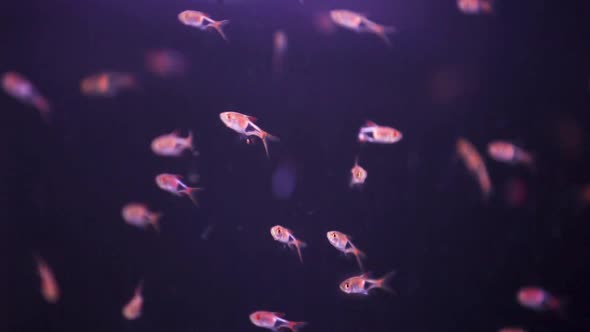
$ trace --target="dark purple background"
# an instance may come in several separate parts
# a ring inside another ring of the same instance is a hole
[[[558,124],[569,119],[588,131],[590,53],[583,7],[554,1],[500,1],[494,17],[461,16],[453,1],[309,1],[302,7],[296,0],[226,1],[226,5],[181,1],[15,1],[0,3],[0,71],[15,70],[30,78],[52,103],[56,112],[52,127],[44,126],[36,112],[2,93],[0,97],[1,194],[0,263],[0,331],[258,331],[247,319],[252,310],[285,311],[288,319],[309,321],[304,331],[495,331],[504,325],[521,325],[532,331],[585,331],[589,329],[588,211],[577,211],[578,189],[590,182],[588,144],[576,158],[565,158],[556,133]],[[482,201],[477,184],[454,154],[454,142],[459,135],[470,139],[482,153],[490,139],[512,139],[536,154],[537,173],[485,159],[497,192],[487,204]],[[399,272],[392,282],[399,296],[376,292],[366,299],[345,297],[337,284],[357,271],[354,259],[345,259],[327,243],[325,232],[334,228],[353,235],[355,243],[368,254],[367,267],[378,276],[393,269]],[[331,8],[346,8],[368,13],[374,21],[393,24],[401,32],[391,36],[393,48],[389,51],[377,37],[340,30],[328,37],[313,29],[313,13]],[[143,89],[112,99],[89,99],[79,94],[79,79],[104,69],[136,73]],[[271,161],[265,159],[261,144],[246,145],[219,121],[218,113],[230,109],[257,116],[261,127],[282,138],[280,143],[270,143]],[[514,298],[519,286],[539,285],[570,300],[568,321],[518,307]],[[143,52],[164,46],[185,52],[193,67],[185,78],[163,80],[144,72]],[[167,159],[153,156],[148,146],[151,138],[176,128],[195,131],[200,158]],[[206,190],[200,195],[201,209],[156,188],[153,177],[160,172],[186,173],[197,171]],[[123,203],[140,200],[165,213],[160,236],[124,225],[119,213]],[[231,41],[228,45],[215,34],[182,26],[175,16],[184,9],[198,9],[232,21],[226,31]],[[401,129],[405,139],[392,146],[359,146],[355,140],[358,127],[367,119]],[[39,252],[52,266],[64,294],[58,305],[46,304],[40,295],[32,252]],[[437,103],[431,96],[431,78],[443,67],[461,71],[465,88],[456,98]],[[296,164],[297,184],[291,200],[278,200],[272,197],[271,175],[281,160],[291,160]],[[303,251],[305,265],[271,239],[269,228],[277,223],[289,227],[310,246]],[[271,37],[279,27],[289,35],[289,68],[284,78],[272,77]],[[145,279],[145,311],[140,321],[124,321],[120,312],[139,279]],[[514,176],[526,180],[530,197],[522,208],[509,208],[503,198],[503,184]],[[348,176],[356,154],[370,174],[363,192],[348,190]],[[201,240],[202,231],[213,224],[209,240]]]

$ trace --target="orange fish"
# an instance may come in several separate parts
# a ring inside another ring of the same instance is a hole
[[[122,309],[122,314],[125,319],[129,320],[133,320],[137,319],[141,316],[142,312],[143,302],[143,294],[142,296],[143,283],[141,280],[136,288],[135,287],[134,295]]]
[[[358,164],[358,156],[355,160],[355,163],[351,170],[350,188],[351,187],[360,187],[364,184],[368,174],[366,170]]]
[[[394,128],[377,125],[377,124],[371,121],[367,121],[363,127],[361,127],[358,136],[358,141],[362,143],[364,142],[375,143],[388,144],[392,144],[400,141],[403,137],[402,133]]]
[[[340,9],[330,11],[330,17],[334,23],[346,29],[354,31],[358,33],[372,33],[378,36],[385,42],[387,46],[392,46],[387,34],[397,31],[394,27],[388,27],[374,22],[368,19],[365,15],[348,10]]]
[[[44,259],[39,256],[35,255],[35,259],[36,261],[41,283],[40,285],[42,297],[49,303],[53,304],[58,302],[60,298],[60,289],[58,284],[51,269]]]
[[[493,13],[494,9],[494,0],[457,0],[457,6],[461,12],[468,15],[481,14],[489,14]]]
[[[198,152],[194,150],[192,132],[189,132],[189,135],[185,138],[179,136],[179,131],[176,130],[171,133],[162,135],[157,137],[152,140],[151,147],[152,151],[157,155],[162,156],[169,156],[178,157],[186,150],[192,151],[193,155],[198,155]]]
[[[251,136],[256,136],[260,138],[263,143],[264,147],[267,157],[269,157],[268,146],[268,140],[279,141],[279,138],[274,136],[263,130],[254,123],[257,119],[251,116],[246,115],[236,112],[229,111],[220,113],[220,118],[223,123],[229,128],[233,130],[246,137]]]
[[[216,21],[210,18],[208,14],[202,12],[190,10],[186,10],[178,14],[179,21],[185,25],[197,28],[201,30],[206,30],[212,28],[216,30],[221,36],[224,40],[228,40],[223,30],[223,26],[227,25],[231,21],[227,20]]]
[[[150,211],[148,207],[144,204],[138,203],[130,203],[125,205],[122,209],[121,213],[123,218],[127,224],[141,228],[147,227],[148,225],[152,225],[157,232],[159,232],[159,220],[163,214]]]
[[[353,294],[368,295],[370,290],[378,288],[383,289],[390,292],[393,292],[386,283],[395,275],[395,272],[391,272],[379,279],[372,279],[368,277],[368,273],[364,273],[361,275],[349,278],[343,281],[340,285],[340,289],[345,293],[349,294]]]
[[[51,108],[46,98],[42,96],[33,84],[19,73],[13,72],[7,72],[2,75],[2,86],[4,91],[11,96],[23,103],[35,107],[47,121]]]
[[[518,147],[511,143],[504,141],[493,141],[488,144],[488,155],[493,159],[497,161],[506,163],[511,164],[523,164],[529,166],[533,166],[533,158],[530,153]]]
[[[356,259],[360,269],[362,271],[364,270],[361,259],[367,256],[355,246],[351,241],[351,237],[345,234],[338,231],[327,231],[327,237],[330,243],[337,249],[342,252],[346,254],[350,253],[354,255]]]
[[[469,171],[477,177],[480,187],[483,193],[485,198],[488,198],[492,192],[492,186],[491,181],[488,174],[486,166],[483,161],[480,155],[475,148],[470,142],[463,138],[459,138],[456,143],[457,154],[462,158],[465,165]]]
[[[249,315],[250,320],[254,325],[274,331],[278,331],[283,328],[296,332],[307,324],[306,322],[292,322],[282,318],[286,315],[283,313],[263,311],[257,311]]]
[[[186,58],[183,54],[175,50],[169,49],[157,49],[146,52],[145,59],[145,65],[147,70],[153,74],[165,78],[182,76],[187,70],[189,66],[188,60]]]
[[[103,72],[83,78],[80,84],[80,87],[82,94],[89,96],[114,97],[122,91],[132,89],[137,87],[137,83],[135,79],[131,74],[115,72]]]
[[[177,196],[182,196],[182,193],[186,195],[192,200],[195,205],[198,205],[198,203],[193,195],[193,193],[204,189],[197,187],[188,187],[180,180],[181,176],[179,175],[163,173],[156,176],[155,181],[159,188],[163,190],[171,193]]]
[[[530,286],[519,289],[517,296],[517,300],[520,305],[526,308],[531,309],[537,311],[554,311],[559,313],[563,313],[563,305],[562,301],[543,289],[538,287]]]
[[[303,264],[302,254],[301,253],[301,248],[306,248],[307,244],[295,238],[291,230],[279,225],[276,225],[271,228],[270,232],[273,238],[277,241],[286,244],[290,247],[295,247],[297,251],[300,260]]]

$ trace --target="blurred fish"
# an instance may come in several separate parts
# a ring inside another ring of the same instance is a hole
[[[201,30],[206,30],[212,28],[216,30],[221,36],[224,40],[228,40],[223,30],[223,26],[228,24],[231,21],[227,20],[216,21],[210,18],[208,14],[202,12],[189,10],[186,10],[178,14],[179,21],[185,25],[197,28]]]
[[[503,141],[493,141],[488,144],[488,153],[491,158],[497,161],[506,163],[511,164],[522,164],[533,168],[533,158],[530,153],[520,148],[509,142]]]
[[[266,328],[274,331],[278,331],[283,328],[296,332],[307,324],[306,322],[292,322],[282,318],[286,315],[283,313],[263,311],[256,311],[249,316],[251,322],[255,325],[259,327]]]
[[[157,155],[162,156],[169,156],[178,157],[186,150],[192,151],[193,155],[198,155],[198,152],[194,150],[193,141],[193,136],[191,131],[186,138],[179,137],[179,132],[180,131],[176,130],[170,133],[162,135],[157,137],[152,140],[151,147],[152,151]]]
[[[367,171],[362,167],[358,164],[358,156],[355,160],[355,163],[351,170],[350,188],[351,187],[362,187],[368,175]]]
[[[307,244],[295,238],[291,230],[279,225],[276,225],[271,228],[270,232],[274,240],[286,244],[290,247],[295,247],[297,251],[300,260],[303,264],[302,254],[301,253],[301,248],[306,248]]]
[[[494,12],[494,0],[457,0],[457,6],[459,10],[463,13],[468,15],[481,14],[490,14]]]
[[[365,15],[345,9],[330,10],[330,16],[333,22],[342,27],[359,33],[374,33],[384,41],[388,47],[392,45],[387,35],[396,31],[395,27],[389,27],[378,24],[368,19]]]
[[[157,49],[146,52],[145,59],[145,64],[147,71],[155,75],[165,78],[180,76],[186,73],[188,66],[188,61],[184,55],[178,51],[170,49]]]
[[[349,294],[353,294],[368,295],[370,290],[378,288],[391,292],[394,291],[386,284],[396,273],[392,271],[379,279],[372,279],[368,277],[369,273],[363,273],[362,275],[349,278],[343,281],[340,285],[340,289],[345,293]]]
[[[313,23],[317,31],[325,35],[331,35],[336,31],[337,27],[335,23],[333,22],[329,12],[324,11],[315,14],[313,18]]]
[[[129,203],[122,207],[121,213],[124,220],[127,224],[143,229],[150,225],[158,232],[160,231],[159,224],[159,220],[163,214],[159,213],[150,211],[148,207],[144,204],[138,203]]]
[[[267,157],[269,157],[268,146],[268,140],[279,141],[279,138],[269,134],[253,123],[258,119],[251,116],[246,115],[236,112],[229,111],[220,113],[220,118],[223,123],[229,128],[237,132],[242,135],[246,136],[257,136],[262,140]]]
[[[2,85],[4,92],[27,105],[35,107],[40,113],[45,120],[48,120],[51,110],[49,103],[45,97],[40,94],[40,93],[32,83],[20,74],[15,72],[5,72],[2,76]]]
[[[143,294],[142,296],[143,283],[141,280],[138,285],[135,289],[133,297],[129,301],[122,309],[122,314],[125,319],[129,320],[133,320],[137,319],[141,316],[142,312],[143,302]]]
[[[38,273],[40,277],[41,284],[40,285],[42,297],[49,303],[54,304],[58,302],[60,298],[60,289],[58,284],[51,269],[44,259],[37,255],[35,255],[35,259],[37,264]]]
[[[274,172],[272,176],[272,190],[274,198],[285,199],[289,199],[293,194],[295,190],[296,186],[296,167],[294,163],[290,161],[282,161],[277,167]]]
[[[342,252],[346,254],[350,253],[354,255],[361,271],[364,271],[363,265],[361,259],[367,256],[355,246],[351,241],[351,237],[345,234],[338,231],[327,231],[327,237],[330,243],[337,249]]]
[[[477,177],[480,187],[485,198],[488,198],[492,192],[492,185],[485,165],[481,156],[476,149],[470,142],[463,138],[459,138],[456,143],[456,147],[458,155],[462,158],[464,163],[466,167],[473,175]]]
[[[361,127],[358,136],[358,141],[362,143],[365,142],[373,143],[390,144],[400,141],[403,137],[402,133],[394,128],[383,126],[378,125],[371,121],[367,121],[364,126]]]
[[[137,83],[135,77],[129,73],[113,72],[103,72],[88,76],[82,79],[80,85],[81,93],[87,96],[114,97],[123,91],[137,88]]]
[[[510,206],[515,207],[519,207],[523,205],[526,201],[528,197],[528,188],[526,184],[522,179],[518,178],[513,178],[509,180],[504,184],[504,196],[505,200]]]
[[[182,196],[184,194],[188,196],[194,204],[198,206],[198,203],[196,199],[193,194],[198,191],[204,190],[203,188],[195,187],[188,187],[180,180],[181,176],[167,173],[163,173],[156,176],[155,181],[159,188],[163,190],[171,193],[177,196]]]
[[[283,73],[285,64],[288,47],[288,38],[285,32],[281,30],[277,30],[273,35],[273,67],[275,75],[279,75]]]
[[[528,332],[525,329],[517,327],[506,327],[499,330],[497,331],[500,332]]]
[[[536,311],[553,311],[558,313],[563,314],[564,310],[562,301],[543,289],[538,287],[529,286],[519,289],[517,296],[517,300],[520,305],[526,308]]]

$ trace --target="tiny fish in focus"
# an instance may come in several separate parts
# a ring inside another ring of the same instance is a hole
[[[58,302],[60,298],[61,294],[59,286],[51,269],[44,259],[37,255],[35,255],[35,258],[40,279],[40,285],[41,293],[44,299],[49,303],[54,304]]]
[[[178,51],[169,49],[157,49],[148,51],[145,56],[145,65],[148,72],[163,78],[177,77],[185,74],[188,68],[188,61],[184,55]]]
[[[499,162],[510,164],[520,164],[525,165],[531,167],[533,166],[533,159],[532,155],[528,152],[520,148],[509,142],[503,141],[493,141],[488,144],[488,155],[493,159]]]
[[[395,274],[395,272],[391,272],[379,279],[372,279],[368,277],[369,275],[368,273],[364,273],[361,275],[349,278],[345,280],[340,284],[340,288],[344,293],[351,294],[368,295],[370,290],[375,289],[382,289],[393,293],[393,290],[386,284]]]
[[[494,11],[494,0],[457,0],[457,6],[459,10],[463,13],[467,15],[486,14],[492,14]]]
[[[178,14],[179,21],[185,25],[197,28],[204,31],[211,28],[215,29],[221,36],[224,40],[228,40],[222,28],[231,21],[227,20],[216,21],[210,18],[208,14],[202,12],[190,10],[186,10]]]
[[[355,257],[361,271],[361,273],[364,269],[361,258],[366,258],[366,255],[354,245],[351,241],[351,237],[341,232],[337,231],[327,231],[327,237],[330,243],[337,249],[342,252],[346,254],[353,254]]]
[[[139,318],[142,313],[143,301],[142,289],[143,291],[143,283],[141,280],[136,288],[135,288],[133,297],[125,305],[122,309],[122,314],[125,319],[130,320],[135,320]]]
[[[279,138],[274,136],[263,130],[255,124],[256,118],[236,112],[229,111],[220,113],[220,118],[223,123],[229,128],[246,137],[251,136],[255,136],[261,139],[267,156],[269,158],[268,143],[269,140],[274,141],[279,141]]]
[[[189,197],[194,204],[198,206],[198,203],[193,194],[204,189],[197,187],[191,187],[187,186],[180,180],[182,176],[178,175],[165,173],[163,173],[156,176],[155,181],[159,188],[163,190],[173,194],[177,196],[182,196],[183,194]]]
[[[255,326],[272,330],[273,331],[278,331],[283,328],[296,332],[307,324],[306,322],[295,322],[289,321],[283,318],[286,315],[283,313],[263,311],[257,311],[249,315],[250,320]]]
[[[358,33],[373,33],[383,40],[387,46],[391,46],[391,43],[387,35],[396,31],[395,27],[390,27],[378,24],[370,20],[364,15],[353,11],[342,9],[330,10],[330,17],[334,23],[346,29],[354,31]]]
[[[362,143],[366,142],[373,143],[388,144],[392,144],[400,141],[403,137],[402,133],[394,128],[383,126],[378,125],[371,121],[367,121],[364,126],[361,127],[358,134],[358,141]]]
[[[122,207],[121,213],[124,220],[127,224],[140,228],[145,229],[148,225],[152,225],[152,226],[158,233],[160,230],[159,225],[159,221],[162,215],[161,213],[154,212],[150,211],[148,207],[144,204],[138,203],[129,203]]]
[[[194,156],[198,155],[198,152],[194,150],[193,141],[193,137],[192,132],[189,132],[189,135],[185,138],[179,136],[179,132],[180,131],[176,130],[170,133],[162,135],[157,137],[152,140],[151,147],[152,151],[157,155],[162,156],[177,157],[182,155],[185,150],[190,150]]]
[[[15,72],[5,72],[2,76],[2,85],[4,92],[26,105],[32,106],[36,108],[44,119],[47,120],[51,111],[51,108],[47,100],[30,81],[20,74]]]
[[[351,169],[351,176],[349,186],[352,187],[359,187],[359,188],[363,186],[368,175],[367,171],[362,167],[358,164],[358,156],[355,160],[355,164],[354,165]]]
[[[127,73],[113,72],[104,72],[92,75],[83,78],[80,84],[81,93],[87,96],[110,97],[115,97],[123,91],[137,88],[137,83],[135,77],[132,75]]]
[[[305,248],[307,246],[306,243],[299,240],[295,238],[291,230],[279,225],[276,225],[271,228],[270,232],[274,240],[286,244],[290,247],[295,247],[297,251],[300,260],[303,264],[303,260],[301,252],[301,248]]]
[[[466,167],[477,179],[481,190],[485,198],[488,198],[492,192],[492,186],[485,163],[476,149],[470,142],[463,138],[459,138],[456,143],[456,149],[458,154],[462,159]]]

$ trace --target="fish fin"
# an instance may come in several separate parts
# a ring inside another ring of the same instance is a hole
[[[298,332],[300,328],[302,328],[307,325],[307,322],[287,322],[289,323],[285,326],[284,327],[294,332]]]
[[[366,254],[354,246],[348,250],[348,251],[354,255],[361,272],[364,271],[364,267],[362,263],[362,259],[365,258],[366,258]]]
[[[274,315],[278,317],[284,317],[287,315],[283,312],[273,312]]]
[[[397,294],[397,292],[387,283],[395,276],[396,272],[395,271],[391,271],[383,276],[383,277],[375,281],[375,286],[372,287],[375,287],[380,288],[384,290],[393,294]]]
[[[199,152],[195,150],[193,141],[194,137],[192,131],[189,131],[189,134],[187,138],[186,139],[186,143],[189,149],[190,149],[193,156],[199,156]]]
[[[199,204],[197,200],[194,195],[196,192],[204,190],[203,188],[199,187],[187,187],[184,189],[177,192],[180,194],[186,194],[191,200],[195,205],[195,206],[199,207]]]
[[[371,24],[370,29],[373,33],[375,33],[378,37],[382,39],[386,46],[390,48],[392,46],[388,34],[393,33],[397,31],[394,27],[389,26],[385,26],[374,23],[375,24]]]
[[[134,292],[135,295],[141,295],[143,291],[143,287],[144,281],[142,278],[138,283],[138,284],[135,289]]]
[[[250,120],[252,122],[257,122],[258,120],[256,117],[250,116],[249,115],[245,117],[249,118],[247,119]]]
[[[256,136],[258,136],[262,141],[267,157],[268,158],[270,158],[269,154],[268,145],[268,141],[279,141],[281,140],[277,137],[270,134],[266,132],[261,130]]]
[[[160,229],[159,222],[160,218],[164,215],[163,214],[158,212],[152,214],[149,219],[150,223],[154,229],[158,234],[160,233]]]
[[[294,245],[297,251],[298,256],[301,263],[303,263],[302,252],[301,254],[301,249],[307,247],[307,245],[305,242],[295,239],[294,241],[290,243],[290,244]]]
[[[212,27],[214,29],[218,31],[218,32],[225,41],[228,41],[227,37],[224,32],[222,27],[230,23],[230,21],[228,20],[222,20],[220,21],[216,21],[207,26],[210,27]]]
[[[369,127],[373,127],[378,126],[376,123],[370,120],[366,120],[368,121],[365,121],[365,126]]]

